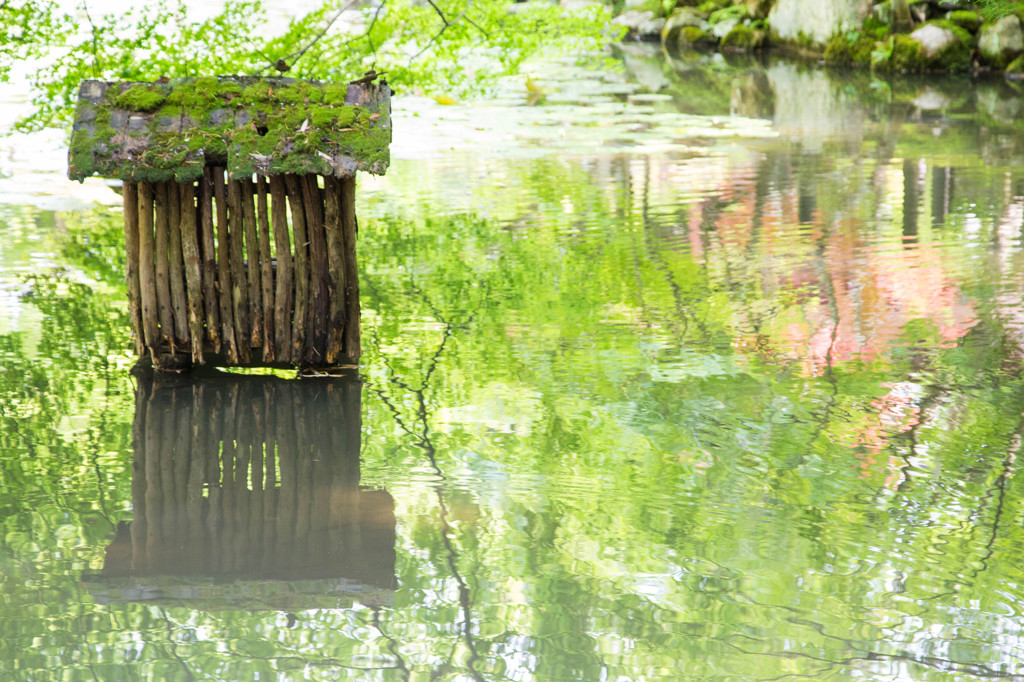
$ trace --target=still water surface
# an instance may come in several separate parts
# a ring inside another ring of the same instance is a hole
[[[539,78],[543,96],[509,88],[491,103],[446,108],[412,97],[396,100],[395,161],[387,176],[360,184],[364,354],[359,381],[252,376],[156,380],[130,377],[117,195],[93,185],[104,205],[51,212],[48,193],[5,195],[0,267],[0,676],[7,679],[696,680],[965,680],[1024,677],[1024,490],[1018,457],[1024,425],[1024,164],[1020,95],[1004,82],[877,80],[779,61],[726,63],[718,57],[671,59],[631,48],[618,75],[552,67]]]

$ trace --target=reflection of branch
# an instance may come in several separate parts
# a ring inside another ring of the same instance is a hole
[[[372,611],[372,624],[388,642],[388,649],[395,658],[397,663],[396,668],[402,672],[404,679],[408,680],[410,677],[410,672],[406,666],[402,657],[397,647],[397,642],[385,632],[380,621],[380,609],[375,607]]]
[[[417,404],[416,417],[422,429],[418,434],[406,425],[394,403],[389,400],[382,389],[370,386],[392,413],[399,427],[416,440],[415,445],[423,450],[431,468],[443,483],[447,478],[438,464],[436,449],[431,440],[425,396],[431,378],[450,339],[457,328],[466,328],[477,315],[475,309],[464,324],[456,326],[447,320],[422,290],[413,283],[409,283],[411,290],[419,295],[436,318],[444,324],[444,330],[441,342],[431,356],[419,388],[413,388],[407,383],[397,377],[386,356],[381,352],[381,357],[388,370],[390,383],[415,395]],[[471,592],[467,583],[458,568],[458,552],[452,540],[453,528],[448,520],[449,514],[442,487],[438,485],[434,488],[438,503],[441,541],[444,546],[449,569],[458,587],[459,604],[462,615],[463,638],[470,653],[466,665],[472,678],[479,681],[484,679],[474,666],[480,658],[473,634],[473,625]],[[374,284],[371,279],[365,286],[379,300]],[[380,340],[375,329],[370,336],[380,351]],[[481,296],[481,305],[486,296]]]

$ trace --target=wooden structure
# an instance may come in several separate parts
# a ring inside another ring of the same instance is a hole
[[[159,369],[182,369],[193,365],[329,368],[356,363],[360,355],[359,294],[356,253],[355,174],[358,169],[383,175],[389,162],[390,125],[390,90],[386,83],[358,82],[332,86],[289,78],[187,78],[163,83],[112,83],[88,80],[81,85],[69,156],[69,178],[80,180],[93,175],[122,179],[129,307],[137,355]]]
[[[231,374],[220,377],[183,377],[152,372],[139,378],[133,432],[132,522],[122,523],[107,549],[103,570],[89,579],[94,583],[106,581],[109,599],[141,594],[140,585],[164,597],[182,594],[182,586],[194,587],[201,576],[215,581],[334,581],[334,592],[343,584],[363,590],[391,592],[396,588],[394,499],[385,491],[360,488],[361,382],[347,377],[301,380]],[[216,598],[213,587],[197,592]]]

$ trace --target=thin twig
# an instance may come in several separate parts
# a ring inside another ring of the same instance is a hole
[[[95,79],[99,74],[97,66],[98,56],[98,39],[97,35],[98,31],[97,27],[92,19],[87,6],[87,0],[82,0],[82,8],[89,24],[91,28],[92,40],[92,54],[93,58],[92,65],[92,74]]]
[[[371,35],[381,12],[386,4],[382,1],[378,6],[374,14],[373,18],[365,32],[365,36],[371,52],[376,58],[377,50],[373,42]]]

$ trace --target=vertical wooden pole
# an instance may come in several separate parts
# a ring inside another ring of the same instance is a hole
[[[235,323],[232,311],[232,293],[233,285],[231,273],[230,242],[224,172],[222,168],[206,169],[212,173],[213,191],[216,202],[216,227],[219,256],[216,261],[219,306],[221,325],[221,336],[226,347],[227,360],[229,364],[237,364],[239,359],[237,340],[235,336]]]
[[[142,321],[139,270],[139,231],[138,184],[131,181],[125,181],[123,185],[123,215],[127,256],[125,274],[127,286],[129,315],[132,329],[135,354],[141,358],[145,351],[144,334]]]
[[[239,360],[243,363],[248,363],[251,357],[252,331],[249,322],[248,284],[244,264],[244,217],[241,198],[241,186],[238,180],[231,180],[227,186],[229,215],[229,252],[222,251],[222,260],[225,254],[230,256],[231,282],[231,297],[233,309],[234,328]],[[217,185],[218,199],[218,222],[221,217],[220,203],[224,190],[223,185]]]
[[[222,346],[222,342],[216,285],[217,274],[216,267],[216,251],[214,237],[212,196],[213,192],[211,169],[206,167],[200,180],[199,205],[202,252],[202,274],[203,306],[205,310],[206,333],[214,351],[220,353]]]
[[[288,227],[285,182],[281,176],[273,176],[270,181],[272,220],[276,250],[277,265],[275,299],[275,339],[277,360],[283,362],[292,362],[291,345],[292,281],[292,255]]]
[[[195,186],[190,182],[180,185],[180,230],[182,254],[185,272],[187,291],[188,321],[193,362],[201,364],[204,362],[203,352],[204,348],[203,323],[203,298],[201,265],[196,226]]]
[[[326,359],[327,365],[334,365],[338,363],[343,351],[343,346],[346,310],[345,305],[346,278],[345,267],[343,229],[341,209],[342,189],[340,182],[328,175],[325,179],[325,217],[324,224],[327,248],[330,289],[329,295],[330,303]]]
[[[310,300],[308,257],[308,240],[306,228],[306,218],[302,196],[301,180],[298,176],[290,174],[285,176],[289,205],[291,210],[292,226],[295,240],[294,251],[294,267],[295,301],[292,335],[292,360],[298,364],[307,364],[308,332],[309,298]],[[280,260],[280,248],[278,252]]]
[[[187,302],[183,269],[183,258],[180,221],[181,213],[181,203],[179,185],[174,182],[167,182],[167,193],[169,242],[170,283],[175,335],[179,343],[187,345],[190,341],[187,312]]]
[[[262,176],[258,176],[257,181],[258,244],[259,248],[259,259],[261,275],[264,331],[263,346],[263,356],[265,362],[272,362],[277,358],[274,349],[274,311],[273,266],[270,241],[270,232],[267,201],[267,180]]]
[[[153,364],[157,365],[160,342],[154,262],[154,188],[149,182],[141,182],[139,188],[139,263],[142,318],[146,346],[149,350]]]
[[[315,174],[307,174],[301,178],[303,185],[303,194],[309,243],[311,304],[311,322],[310,329],[311,337],[309,361],[313,364],[323,365],[326,358],[327,334],[329,310],[329,288],[328,255],[324,225],[324,200]]]
[[[344,246],[345,272],[345,304],[346,308],[344,352],[350,362],[356,362],[361,355],[360,314],[358,271],[356,256],[356,238],[358,229],[355,208],[355,175],[340,180],[342,186],[341,205]]]
[[[174,352],[175,334],[173,320],[171,300],[169,261],[169,225],[168,182],[157,182],[155,186],[155,226],[156,230],[155,239],[155,269],[158,317],[160,325],[161,338],[168,344],[170,352]]]
[[[251,325],[251,347],[256,348],[262,347],[263,330],[264,326],[263,315],[261,277],[261,266],[259,258],[259,250],[257,234],[257,220],[253,203],[255,196],[255,186],[250,178],[243,178],[240,182],[240,198],[244,217],[245,249],[247,268],[249,312],[249,317]]]

